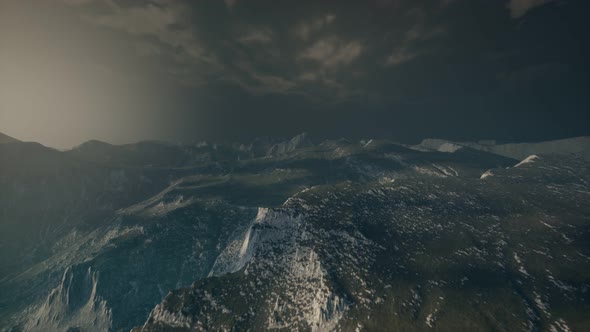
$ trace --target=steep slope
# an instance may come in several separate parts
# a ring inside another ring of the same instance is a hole
[[[13,142],[17,142],[19,141],[14,138],[9,136],[2,133],[0,133],[0,144]]]
[[[57,170],[76,165],[76,161],[69,158],[64,158],[64,155],[59,151],[42,145],[38,143],[30,142],[11,141],[0,145],[0,156],[2,156],[0,164],[0,177],[25,176],[42,176],[50,174],[54,174],[59,171]]]
[[[546,158],[516,168],[492,170],[500,175],[481,179],[424,176],[420,178],[399,179],[392,183],[343,184],[315,187],[293,196],[281,208],[261,209],[251,225],[220,256],[209,278],[197,281],[192,287],[172,291],[152,312],[145,324],[135,331],[242,330],[286,329],[319,330],[421,330],[432,328],[443,330],[587,330],[590,322],[585,314],[590,308],[590,303],[585,294],[590,286],[589,206],[590,172],[582,159]]]
[[[192,200],[190,204],[166,208],[163,213],[153,213],[153,209],[128,211],[123,209],[117,217],[89,232],[79,229],[72,231],[52,248],[52,255],[19,274],[0,281],[1,306],[3,310],[13,312],[13,325],[22,327],[26,330],[51,330],[60,331],[78,327],[84,330],[103,330],[108,327],[115,331],[124,331],[144,321],[152,308],[159,302],[169,289],[190,285],[193,281],[206,277],[213,265],[216,258],[235,232],[244,228],[256,212],[252,209],[229,205],[222,202]],[[167,198],[162,198],[155,206],[164,207]]]
[[[313,146],[313,143],[309,137],[308,133],[302,133],[295,136],[287,142],[283,142],[272,145],[268,150],[266,154],[268,156],[279,155],[289,153],[294,151],[298,149],[305,148]]]
[[[165,171],[114,167],[98,165],[75,158],[69,154],[45,147],[37,143],[16,142],[0,144],[0,211],[2,215],[0,226],[0,245],[5,254],[0,257],[0,278],[10,269],[16,268],[13,264],[27,264],[44,258],[51,245],[74,227],[91,227],[95,223],[103,220],[115,210],[152,195],[167,184],[170,173]]]

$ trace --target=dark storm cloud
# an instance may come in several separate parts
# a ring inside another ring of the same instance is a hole
[[[510,18],[519,18],[533,8],[549,2],[545,0],[514,0],[501,4],[497,2],[473,1],[469,4],[449,0],[445,1],[378,1],[372,6],[364,2],[333,3],[303,2],[243,2],[238,1],[189,3],[164,1],[139,2],[131,6],[129,2],[106,2],[109,9],[102,13],[86,17],[90,22],[137,37],[135,44],[139,56],[159,56],[164,61],[161,70],[179,77],[184,83],[214,85],[234,84],[253,94],[297,94],[315,101],[332,102],[355,96],[362,98],[377,90],[373,83],[400,83],[396,75],[396,67],[418,62],[419,66],[435,57],[453,61],[478,53],[491,54],[510,41],[509,29],[516,24]],[[405,97],[405,93],[383,91],[379,97]],[[433,72],[424,72],[413,75],[427,79]],[[383,81],[373,79],[380,76],[389,76]],[[495,42],[488,38],[505,38]],[[473,62],[473,58],[459,66]],[[454,69],[452,61],[447,68]]]
[[[208,138],[230,140],[265,135],[286,136],[308,130],[316,136],[383,136],[406,141],[432,136],[466,139],[494,138],[512,140],[542,139],[590,133],[588,47],[587,3],[583,1],[519,0],[502,1],[464,0],[286,1],[169,1],[63,0],[64,8],[78,18],[80,24],[99,33],[113,35],[113,71],[125,76],[136,75],[160,87],[158,105],[164,105],[152,137],[185,140]],[[129,66],[125,58],[137,59]]]
[[[443,26],[429,26],[428,12],[444,7],[451,2],[432,2],[417,6],[402,2],[380,3],[387,13],[379,14],[378,7],[368,6],[360,2],[335,4],[311,2],[304,3],[282,2],[199,2],[195,3],[160,1],[154,1],[147,3],[105,2],[105,10],[99,14],[87,15],[86,20],[101,27],[120,31],[134,38],[138,56],[160,56],[165,62],[161,69],[167,73],[180,75],[185,83],[199,84],[204,82],[208,85],[232,83],[253,94],[295,94],[326,102],[339,100],[350,95],[362,95],[363,86],[356,83],[370,72],[401,64],[428,52],[420,45],[445,33]]]

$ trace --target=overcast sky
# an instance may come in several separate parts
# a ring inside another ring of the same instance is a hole
[[[119,144],[153,138],[177,141],[215,140],[236,141],[267,135],[287,137],[307,130],[313,137],[388,138],[409,143],[428,137],[472,140],[493,138],[506,141],[530,141],[590,134],[590,6],[589,1],[545,0],[472,0],[278,1],[228,0],[224,1],[0,0],[0,132],[25,140],[38,141],[53,147],[71,147],[91,138]]]

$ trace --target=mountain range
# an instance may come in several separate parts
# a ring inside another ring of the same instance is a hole
[[[414,146],[377,139],[354,141],[343,139],[315,142],[305,133],[285,141],[268,137],[241,144],[173,144],[154,140],[119,146],[91,140],[65,152],[0,135],[0,331],[198,331],[245,330],[380,331],[465,330],[590,331],[590,175],[590,136],[538,143],[497,144],[493,141],[467,142],[427,139]]]

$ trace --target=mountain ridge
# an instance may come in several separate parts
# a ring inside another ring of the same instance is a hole
[[[541,154],[523,161],[463,145],[451,153],[430,149],[418,150],[386,140],[328,140],[316,145],[305,135],[284,141],[263,138],[249,148],[232,145],[204,144],[193,146],[151,142],[117,146],[90,141],[74,152],[50,149],[36,143],[0,144],[0,210],[4,222],[0,224],[0,247],[5,254],[0,259],[0,326],[19,330],[92,328],[87,316],[117,332],[135,328],[143,331],[243,329],[379,330],[385,325],[408,331],[430,328],[459,329],[466,326],[451,317],[462,316],[474,326],[504,329],[524,324],[538,330],[561,326],[582,329],[589,324],[572,306],[571,297],[582,311],[589,306],[582,292],[585,278],[590,276],[587,218],[590,177],[587,163],[578,155],[560,156]],[[493,289],[510,301],[504,309]],[[488,323],[488,316],[500,317],[496,323]],[[269,155],[269,147],[282,145]]]
[[[12,137],[7,135],[0,132],[0,144],[5,143],[16,142],[20,142],[20,141]]]
[[[565,155],[572,154],[581,154],[585,159],[590,159],[590,136],[575,137],[546,141],[496,144],[496,141],[461,142],[442,139],[424,139],[420,144],[412,146],[413,148],[444,152],[454,152],[463,147],[468,147],[479,150],[493,153],[517,159],[523,159],[530,155],[535,154]]]

